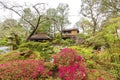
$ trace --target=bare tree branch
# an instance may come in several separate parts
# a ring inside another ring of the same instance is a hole
[[[19,9],[18,8],[23,6],[16,6],[8,7],[8,5],[7,5],[1,1],[0,2],[0,3],[4,8],[14,12],[15,13],[19,16],[22,18],[20,19],[22,19],[26,22],[32,27],[32,31],[26,39],[26,41],[30,40],[31,36],[35,33],[41,23],[47,20],[47,18],[43,19],[45,20],[41,19],[46,15],[41,14],[40,10],[39,10],[38,6],[43,4],[45,3],[38,3],[33,6],[32,5],[33,10],[34,8],[37,13],[37,15],[36,19],[37,19],[35,23],[35,24],[31,22],[32,21],[28,19],[23,16],[19,11],[15,9],[15,8]],[[23,9],[23,11],[24,11],[24,10]]]
[[[0,0],[0,4],[2,4],[4,8],[5,8],[14,12],[18,15],[24,20],[28,23],[34,28],[35,28],[33,24],[29,21],[23,17],[22,16],[19,12],[13,9],[13,8],[17,7],[21,7],[19,6],[13,6],[9,8],[9,7],[2,2]]]

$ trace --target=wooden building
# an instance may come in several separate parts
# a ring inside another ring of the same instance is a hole
[[[51,38],[45,33],[40,33],[36,34],[32,36],[31,36],[30,40],[32,41],[36,41],[40,42],[45,41],[51,41]]]
[[[72,39],[76,38],[79,33],[79,30],[77,29],[65,29],[67,30],[63,30],[62,33],[63,39],[74,38]]]

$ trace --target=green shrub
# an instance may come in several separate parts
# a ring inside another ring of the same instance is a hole
[[[8,42],[6,38],[0,38],[0,46],[4,46],[8,45],[7,42]]]
[[[88,69],[87,72],[87,79],[85,80],[116,80],[111,74],[104,70],[96,69]]]
[[[110,69],[108,67],[109,70],[108,71],[113,75],[114,75],[117,80],[120,80],[120,64],[112,63],[113,64],[108,64],[108,66],[111,66]]]
[[[112,54],[111,57],[111,61],[112,63],[116,63],[120,64],[120,54]]]
[[[60,34],[56,34],[56,35],[53,40],[53,43],[56,44],[61,44],[62,40],[62,39]]]
[[[19,48],[18,51],[22,52],[30,49],[26,48]]]
[[[1,51],[0,49],[0,54],[3,53],[2,49]]]
[[[63,39],[54,39],[53,42],[55,44],[61,44],[61,40]]]
[[[26,42],[28,43],[24,43],[19,46],[19,50],[21,48],[25,48],[22,50],[26,49],[35,50],[33,51],[38,51],[40,53],[41,57],[43,57],[47,60],[51,59],[50,58],[50,55],[54,53],[53,50],[53,46],[50,46],[52,45],[48,42],[40,43],[42,42]]]
[[[92,53],[92,49],[91,48],[87,48],[79,46],[71,46],[69,47],[77,51],[83,56],[85,60],[89,60],[92,56],[93,54]]]
[[[4,54],[2,54],[0,56],[0,63],[5,63],[11,61],[18,60],[22,60],[33,59],[38,60],[39,59],[44,60],[42,56],[41,58],[41,54],[40,56],[39,52],[31,50],[27,50],[20,52],[16,50],[15,52],[15,50]]]
[[[75,42],[71,39],[65,39],[67,40],[62,40],[63,47],[64,46],[70,46],[74,45]]]
[[[119,54],[111,53],[113,54],[107,53],[102,53],[100,54],[95,54],[92,56],[92,60],[96,63],[95,65],[97,69],[102,69],[108,72],[114,76],[116,80],[120,80],[120,59]],[[90,66],[90,63],[89,64]],[[99,66],[98,67],[98,65],[99,65]]]

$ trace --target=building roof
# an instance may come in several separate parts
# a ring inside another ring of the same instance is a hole
[[[79,30],[75,28],[76,29],[68,29],[62,30],[62,32],[69,31],[79,31]]]
[[[32,36],[31,36],[30,40],[50,40],[51,38],[45,33],[40,33],[36,34]]]

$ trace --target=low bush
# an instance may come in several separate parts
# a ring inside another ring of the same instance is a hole
[[[24,43],[19,46],[19,48],[20,52],[22,47],[22,50],[27,49],[35,51],[38,51],[40,53],[41,57],[46,58],[44,59],[49,60],[50,59],[50,55],[54,53],[53,50],[53,46],[50,46],[52,45],[48,42],[40,43],[42,42],[26,42],[28,43]]]
[[[87,80],[116,80],[111,74],[104,70],[100,69],[88,69],[87,72]]]
[[[102,69],[109,73],[110,74],[114,77],[115,77],[116,80],[120,80],[120,64],[119,60],[120,62],[119,54],[111,53],[113,54],[107,53],[102,53],[100,54],[95,54],[93,55],[91,60],[94,61],[95,65],[94,64],[91,66],[95,66],[94,70],[95,69]],[[91,63],[88,63],[88,67],[90,64]],[[112,80],[111,78],[110,80]]]
[[[71,46],[69,47],[75,50],[81,55],[82,55],[85,60],[85,62],[89,61],[92,57],[93,55],[91,46],[90,48],[86,48],[82,46]]]
[[[0,54],[4,52],[5,51],[0,50]]]
[[[69,46],[74,45],[75,41],[72,39],[65,39],[67,40],[62,40],[61,44],[64,46]]]
[[[39,54],[38,52],[29,50],[26,50],[21,52],[17,51],[13,51],[3,54],[0,55],[0,63],[5,63],[10,61],[19,60],[33,59],[37,60],[38,59],[42,59],[43,61],[43,59]]]
[[[23,52],[30,49],[26,48],[19,48],[18,51]]]
[[[75,50],[81,54],[83,56],[91,55],[92,53],[92,48],[86,48],[82,46],[71,46],[69,47]]]
[[[44,62],[40,60],[17,60],[15,61],[9,62],[4,64],[0,64],[0,79],[5,80],[37,80],[47,78],[48,76],[52,74],[46,67],[45,69]]]
[[[8,45],[8,42],[6,38],[2,38],[2,40],[0,37],[0,46],[4,46]]]
[[[109,67],[105,67],[108,68],[109,73],[110,73],[117,79],[115,80],[120,80],[120,64],[114,63],[110,63],[112,64],[108,64],[105,66],[111,66]]]
[[[52,42],[55,44],[61,44],[62,40],[62,39],[60,34],[56,34],[56,35],[53,40]]]

